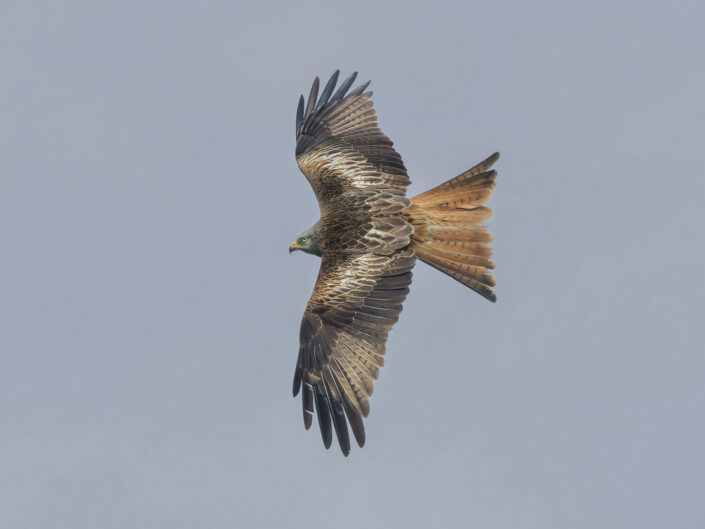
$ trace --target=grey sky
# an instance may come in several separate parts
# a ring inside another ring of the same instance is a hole
[[[446,3],[433,9],[415,2],[275,2],[5,2],[0,10],[0,326],[0,527],[17,528],[307,527],[650,528],[705,528],[705,330],[704,237],[705,8],[703,2],[504,2]],[[442,274],[420,263],[371,404],[366,446],[344,458],[337,449],[324,451],[317,431],[304,432],[299,402],[290,395],[300,319],[317,273],[318,259],[286,252],[291,239],[317,219],[316,199],[294,163],[293,137],[296,100],[316,75],[327,78],[337,68],[370,80],[381,125],[403,156],[416,194],[461,172],[496,150],[502,153],[491,228],[494,234],[498,303],[494,306]]]

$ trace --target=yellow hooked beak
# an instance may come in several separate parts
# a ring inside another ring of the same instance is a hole
[[[300,245],[295,241],[290,245],[289,250],[290,255],[293,251],[298,250],[302,248],[302,246]]]

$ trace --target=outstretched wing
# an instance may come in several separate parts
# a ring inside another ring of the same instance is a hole
[[[336,70],[319,96],[319,79],[315,78],[307,104],[300,97],[296,120],[296,160],[315,192],[321,211],[321,238],[322,261],[316,285],[303,317],[300,334],[300,346],[294,380],[294,396],[301,390],[305,427],[310,428],[315,408],[325,446],[330,447],[334,428],[342,451],[346,456],[350,449],[348,422],[359,445],[364,445],[365,435],[362,420],[369,412],[369,398],[384,361],[387,337],[398,318],[411,281],[411,270],[415,262],[414,252],[407,249],[414,229],[402,212],[411,203],[404,194],[410,182],[400,155],[395,151],[389,138],[381,132],[366,83],[348,93],[357,75],[352,75],[335,91],[338,75]]]
[[[324,255],[316,284],[303,318],[300,333],[300,346],[293,384],[294,397],[302,389],[303,418],[306,429],[310,428],[315,407],[325,448],[330,448],[334,428],[342,452],[347,456],[350,450],[348,423],[359,446],[364,446],[365,434],[362,419],[369,414],[369,398],[373,391],[373,382],[378,378],[379,370],[384,364],[387,336],[398,319],[411,282],[413,267],[416,259],[412,250],[404,250],[389,256],[370,254],[347,255],[333,254]]]
[[[369,81],[347,93],[356,78],[356,72],[349,76],[334,93],[339,71],[335,71],[318,98],[319,79],[315,77],[306,107],[302,95],[299,100],[296,119],[296,157],[298,165],[312,186],[323,214],[332,209],[350,209],[350,203],[355,197],[384,192],[391,197],[386,201],[403,208],[410,204],[404,195],[410,182],[400,155],[394,150],[392,142],[379,129],[376,113],[371,100],[372,92],[365,92]]]

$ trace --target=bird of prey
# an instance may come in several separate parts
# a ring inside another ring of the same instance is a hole
[[[490,234],[483,222],[491,217],[492,210],[484,206],[494,190],[496,171],[490,169],[500,156],[498,152],[453,179],[411,199],[405,196],[410,180],[403,162],[389,138],[381,132],[367,82],[351,90],[357,73],[347,78],[336,91],[339,72],[334,73],[319,96],[319,78],[314,79],[307,102],[301,95],[296,114],[296,162],[314,190],[320,209],[320,219],[293,242],[288,251],[298,250],[321,257],[320,271],[301,323],[299,352],[293,382],[293,396],[302,391],[303,419],[306,430],[310,428],[315,410],[325,448],[331,445],[333,428],[343,454],[350,454],[349,426],[360,448],[365,444],[365,434],[362,418],[368,416],[373,385],[383,364],[388,334],[398,319],[412,279],[411,271],[418,258],[494,302]]]

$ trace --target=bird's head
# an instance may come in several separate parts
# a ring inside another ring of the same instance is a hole
[[[297,250],[300,250],[306,253],[321,256],[321,252],[319,244],[319,224],[318,222],[313,226],[298,236],[294,242],[290,245],[289,250],[290,253]]]

